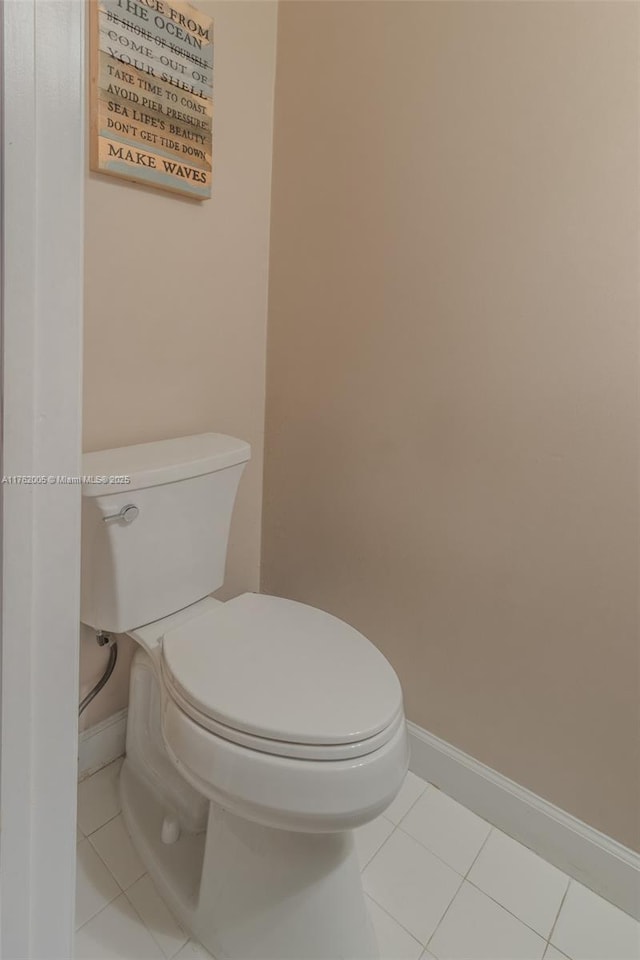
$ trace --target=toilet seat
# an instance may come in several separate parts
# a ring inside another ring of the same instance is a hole
[[[197,792],[238,815],[275,828],[313,833],[321,833],[354,828],[379,816],[394,798],[407,770],[409,757],[406,726],[401,722],[392,738],[377,750],[365,756],[317,762],[311,759],[285,757],[247,748],[220,736],[216,736],[192,719],[165,690],[161,711],[161,727],[164,746],[170,758],[182,776]]]
[[[310,744],[276,740],[256,736],[233,728],[221,723],[197,710],[180,692],[174,685],[171,678],[163,667],[164,689],[173,702],[186,714],[200,726],[221,738],[249,749],[286,758],[324,761],[331,760],[353,759],[366,756],[383,746],[394,737],[399,728],[405,725],[404,715],[401,709],[389,726],[376,735],[365,740],[349,742],[344,744]]]
[[[198,725],[223,738],[256,751],[298,759],[335,760],[367,756],[392,739],[404,722],[401,689],[397,676],[382,654],[362,635],[337,618],[309,606],[284,599],[255,594],[244,594],[164,633],[162,645],[162,672],[166,693]]]

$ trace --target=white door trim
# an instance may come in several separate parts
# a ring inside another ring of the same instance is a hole
[[[408,723],[411,752],[411,771],[437,786],[450,796],[631,915],[640,918],[640,854],[628,848],[413,723]]]
[[[84,150],[84,3],[74,0],[8,0],[3,5],[3,394],[3,475],[78,476],[81,464],[81,373]],[[1,955],[6,959],[68,960],[73,955],[79,622],[80,486],[53,483],[9,485],[2,485],[3,553],[1,760]]]

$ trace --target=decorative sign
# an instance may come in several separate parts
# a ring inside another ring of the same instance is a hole
[[[211,197],[213,86],[213,21],[182,0],[91,0],[91,169],[199,199]]]

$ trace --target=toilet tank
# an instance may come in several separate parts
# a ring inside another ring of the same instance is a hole
[[[222,434],[208,433],[96,452],[83,455],[81,621],[99,630],[122,633],[171,614],[210,594],[223,583],[230,522],[240,477],[251,452],[248,443]]]

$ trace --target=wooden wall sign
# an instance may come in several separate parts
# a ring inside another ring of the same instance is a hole
[[[91,41],[90,152],[92,170],[200,199],[211,197],[213,86],[213,20],[181,0],[89,0]]]

